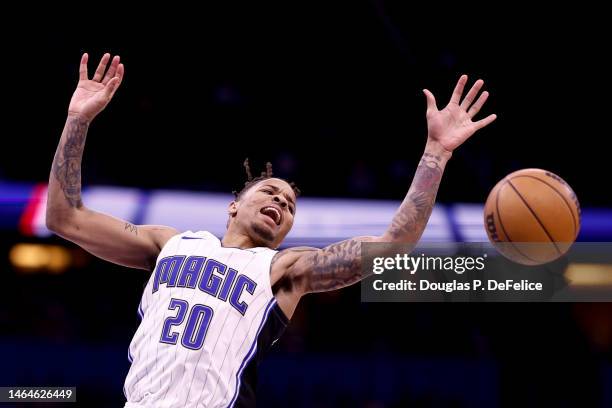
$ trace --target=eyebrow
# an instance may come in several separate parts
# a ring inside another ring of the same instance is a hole
[[[262,186],[265,187],[267,187],[272,189],[276,192],[280,192],[282,190],[276,186],[267,184],[266,184]],[[285,194],[285,196],[289,202],[290,201],[295,207],[295,202],[289,195]]]

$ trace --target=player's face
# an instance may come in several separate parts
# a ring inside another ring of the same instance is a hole
[[[249,189],[238,202],[235,221],[246,230],[246,232],[257,245],[275,248],[279,246],[292,227],[296,208],[296,196],[291,186],[282,179],[272,178],[261,181]]]

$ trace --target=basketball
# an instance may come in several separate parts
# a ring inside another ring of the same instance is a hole
[[[580,208],[578,200],[573,190],[562,178],[551,172],[540,169],[522,169],[508,175],[496,184],[487,198],[484,209],[484,221],[489,240],[503,256],[515,262],[525,265],[538,265],[550,262],[560,257],[567,252],[576,239],[580,229]]]

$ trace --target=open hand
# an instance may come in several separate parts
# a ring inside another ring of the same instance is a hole
[[[475,102],[474,101],[485,81],[479,79],[474,84],[463,100],[461,100],[465,85],[468,79],[466,75],[462,75],[458,81],[448,105],[443,110],[438,110],[434,96],[428,89],[422,90],[425,94],[427,102],[427,111],[426,115],[428,128],[428,141],[438,142],[446,151],[451,152],[463,143],[478,130],[488,125],[496,119],[496,115],[492,114],[483,119],[477,121],[473,121],[474,116],[478,113],[486,101],[489,95],[486,91],[481,94]]]
[[[88,71],[87,66],[88,58],[88,54],[84,53],[81,59],[79,74],[79,82],[70,102],[69,109],[69,115],[78,115],[89,121],[90,121],[105,108],[120,85],[124,74],[124,66],[120,62],[120,56],[113,57],[110,67],[106,69],[111,56],[107,53],[102,57],[98,66],[92,79],[88,79]]]

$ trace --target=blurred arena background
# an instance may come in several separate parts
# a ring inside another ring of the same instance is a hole
[[[216,5],[203,11],[154,8],[93,18],[86,12],[72,20],[23,25],[15,31],[3,33],[6,62],[0,66],[5,101],[0,172],[0,362],[0,385],[76,385],[80,405],[92,407],[123,406],[122,385],[129,366],[126,349],[138,323],[137,308],[148,274],[99,261],[77,247],[48,233],[44,226],[45,186],[70,97],[76,84],[80,54],[87,51],[95,62],[106,51],[119,54],[126,67],[126,79],[111,104],[91,125],[83,162],[84,201],[88,206],[140,223],[168,224],[182,230],[206,229],[221,236],[226,222],[226,204],[244,181],[242,162],[248,156],[256,167],[272,160],[276,175],[295,181],[302,190],[296,224],[286,245],[322,245],[352,236],[382,232],[408,188],[426,139],[424,87],[433,91],[440,106],[447,101],[458,75],[467,72],[472,80],[482,77],[491,96],[483,114],[498,113],[498,120],[459,149],[448,165],[425,241],[485,241],[481,206],[495,183],[509,172],[526,167],[546,168],[561,176],[574,188],[584,208],[580,241],[612,241],[612,196],[609,191],[608,126],[609,64],[602,62],[609,46],[599,10],[573,7],[542,11],[510,4],[493,13],[473,13],[468,5],[451,10],[441,5],[423,11],[400,1],[373,1],[274,6]],[[345,290],[305,298],[282,339],[260,370],[259,404],[263,407],[612,407],[612,304],[602,303],[544,304],[361,304],[359,285]]]

